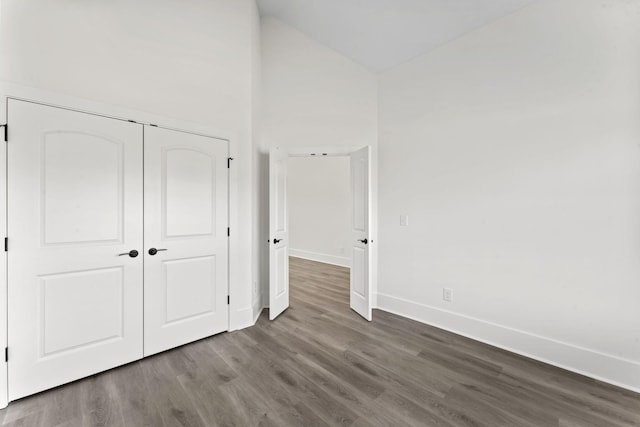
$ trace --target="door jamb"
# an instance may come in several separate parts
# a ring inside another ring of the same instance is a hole
[[[378,245],[373,243],[378,241],[377,234],[377,152],[376,147],[369,145],[358,145],[336,146],[326,145],[328,146],[296,147],[287,147],[290,159],[292,157],[345,157],[367,146],[370,146],[369,172],[370,176],[369,185],[370,200],[369,201],[371,208],[369,220],[369,239],[372,244],[370,247],[370,262],[369,271],[371,286],[369,297],[369,303],[373,310],[377,305],[377,271]]]

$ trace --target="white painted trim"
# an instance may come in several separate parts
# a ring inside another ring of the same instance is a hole
[[[190,121],[175,119],[143,111],[103,103],[4,81],[0,81],[0,123],[4,123],[7,116],[7,99],[11,98],[79,111],[121,120],[133,120],[141,124],[154,124],[164,128],[207,136],[229,141],[229,156],[239,161],[238,135],[235,131],[217,128]],[[229,331],[251,326],[252,308],[234,310],[234,295],[241,294],[242,284],[236,278],[245,267],[242,255],[242,244],[239,233],[232,232],[229,241],[229,293],[232,303],[229,308]],[[0,258],[0,344],[2,351],[7,344],[7,273],[7,255],[2,251]],[[229,175],[229,225],[232,230],[239,230],[241,226],[239,222],[239,170],[232,165]],[[0,237],[6,236],[6,147],[0,153],[0,230],[5,230]],[[2,360],[3,365],[0,369],[0,409],[8,405],[8,364]]]
[[[424,323],[521,355],[636,392],[640,392],[640,363],[560,341],[438,308],[421,304],[384,294],[378,294],[377,299],[379,309]]]
[[[351,262],[350,258],[346,257],[341,257],[333,255],[317,253],[318,252],[307,251],[299,249],[293,249],[289,248],[289,257],[295,257],[305,259],[313,261],[345,267],[350,268],[351,266]]]
[[[256,323],[260,315],[265,307],[264,306],[264,300],[262,297],[261,286],[258,286],[258,292],[253,294],[254,301],[253,302],[253,326]]]
[[[236,133],[228,130],[213,127],[190,121],[171,118],[139,110],[99,102],[31,87],[23,86],[8,82],[0,81],[0,94],[2,101],[0,108],[0,117],[6,117],[6,97],[44,104],[57,107],[75,110],[122,120],[133,120],[142,124],[155,124],[169,129],[178,130],[229,140],[238,140]]]
[[[253,306],[233,311],[232,320],[229,331],[239,330],[247,328],[253,326],[255,323],[253,313]]]
[[[261,304],[255,304],[253,308],[253,325],[255,325],[259,318],[261,314],[265,307]]]
[[[7,253],[1,248],[0,261],[0,348],[4,353],[4,348],[7,347],[7,310],[8,306],[7,297]],[[7,210],[6,177],[6,156],[7,152],[5,143],[2,135],[0,139],[0,144],[2,144],[0,152],[0,240],[7,236],[7,232],[6,228],[7,220],[6,216]],[[4,359],[4,357],[0,357],[1,362],[0,373],[0,408],[5,408],[8,404],[8,365]],[[3,97],[0,103],[3,104],[0,108],[0,124],[6,124],[6,103]]]
[[[323,153],[330,157],[347,157],[352,153],[364,147],[362,146],[311,146],[307,147],[287,146],[289,157],[313,157]]]
[[[378,241],[378,209],[377,205],[378,195],[378,150],[377,146],[370,145],[360,146],[328,146],[306,147],[286,147],[290,157],[305,157],[310,156],[312,152],[321,153],[325,153],[329,156],[348,156],[352,153],[367,146],[370,147],[369,170],[369,189],[370,205],[371,209],[369,217],[370,263],[369,269],[370,283],[370,287],[369,302],[372,309],[378,306],[377,296],[378,282],[378,245],[373,243]],[[263,306],[268,309],[268,302]],[[348,266],[350,269],[351,260],[349,260]]]

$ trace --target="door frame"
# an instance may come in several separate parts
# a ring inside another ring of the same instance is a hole
[[[174,119],[147,112],[121,107],[16,84],[0,81],[0,124],[7,123],[7,110],[9,98],[121,120],[130,120],[143,125],[155,125],[172,130],[225,140],[228,144],[229,157],[237,159],[239,151],[238,143],[239,137],[236,132],[190,122],[185,120]],[[231,233],[228,242],[228,294],[231,300],[235,300],[234,296],[242,292],[242,284],[237,279],[243,269],[241,258],[233,255],[241,253],[242,243],[239,238],[239,233]],[[7,273],[8,253],[0,249],[0,351],[7,347],[8,343],[7,328],[8,290]],[[0,241],[7,235],[7,182],[6,178],[7,166],[7,143],[2,142],[2,132],[0,132],[0,173]],[[238,195],[239,177],[238,168],[232,166],[229,170],[228,193],[228,219],[231,230],[240,230],[238,221],[239,205]],[[0,410],[8,405],[8,363],[0,356]],[[245,327],[237,321],[233,311],[238,309],[231,301],[228,311],[228,331]]]
[[[369,144],[363,145],[346,145],[340,146],[334,145],[310,146],[306,147],[292,146],[285,146],[288,152],[288,157],[349,157],[351,153],[359,150],[367,146],[370,146],[370,162],[369,166],[370,172],[370,204],[371,208],[369,222],[369,239],[372,244],[369,248],[370,254],[370,266],[369,270],[371,287],[369,297],[369,303],[373,310],[377,307],[377,273],[378,247],[377,198],[377,147]],[[268,286],[266,289],[266,296],[263,296],[262,300],[268,302],[270,289]],[[263,306],[268,307],[268,303]]]

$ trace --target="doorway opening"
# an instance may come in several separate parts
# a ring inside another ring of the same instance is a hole
[[[269,317],[272,321],[288,308],[290,299],[289,272],[290,224],[288,187],[290,158],[301,157],[328,156],[349,156],[349,184],[351,210],[345,250],[350,255],[349,300],[349,307],[368,321],[372,320],[371,244],[370,223],[372,215],[371,192],[371,147],[365,147],[350,149],[346,147],[335,150],[324,149],[293,153],[285,147],[271,147],[269,155]]]
[[[291,305],[295,308],[301,305],[327,311],[349,312],[349,295],[351,260],[350,240],[351,236],[352,201],[350,167],[350,157],[345,155],[330,156],[326,153],[314,153],[306,156],[291,156],[288,161],[288,182],[287,195],[289,214],[289,273],[291,292]]]

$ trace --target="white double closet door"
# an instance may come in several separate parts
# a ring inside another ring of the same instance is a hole
[[[10,99],[8,106],[9,139],[8,148],[8,354],[9,399],[13,400],[157,353],[228,329],[228,188],[227,141]]]

